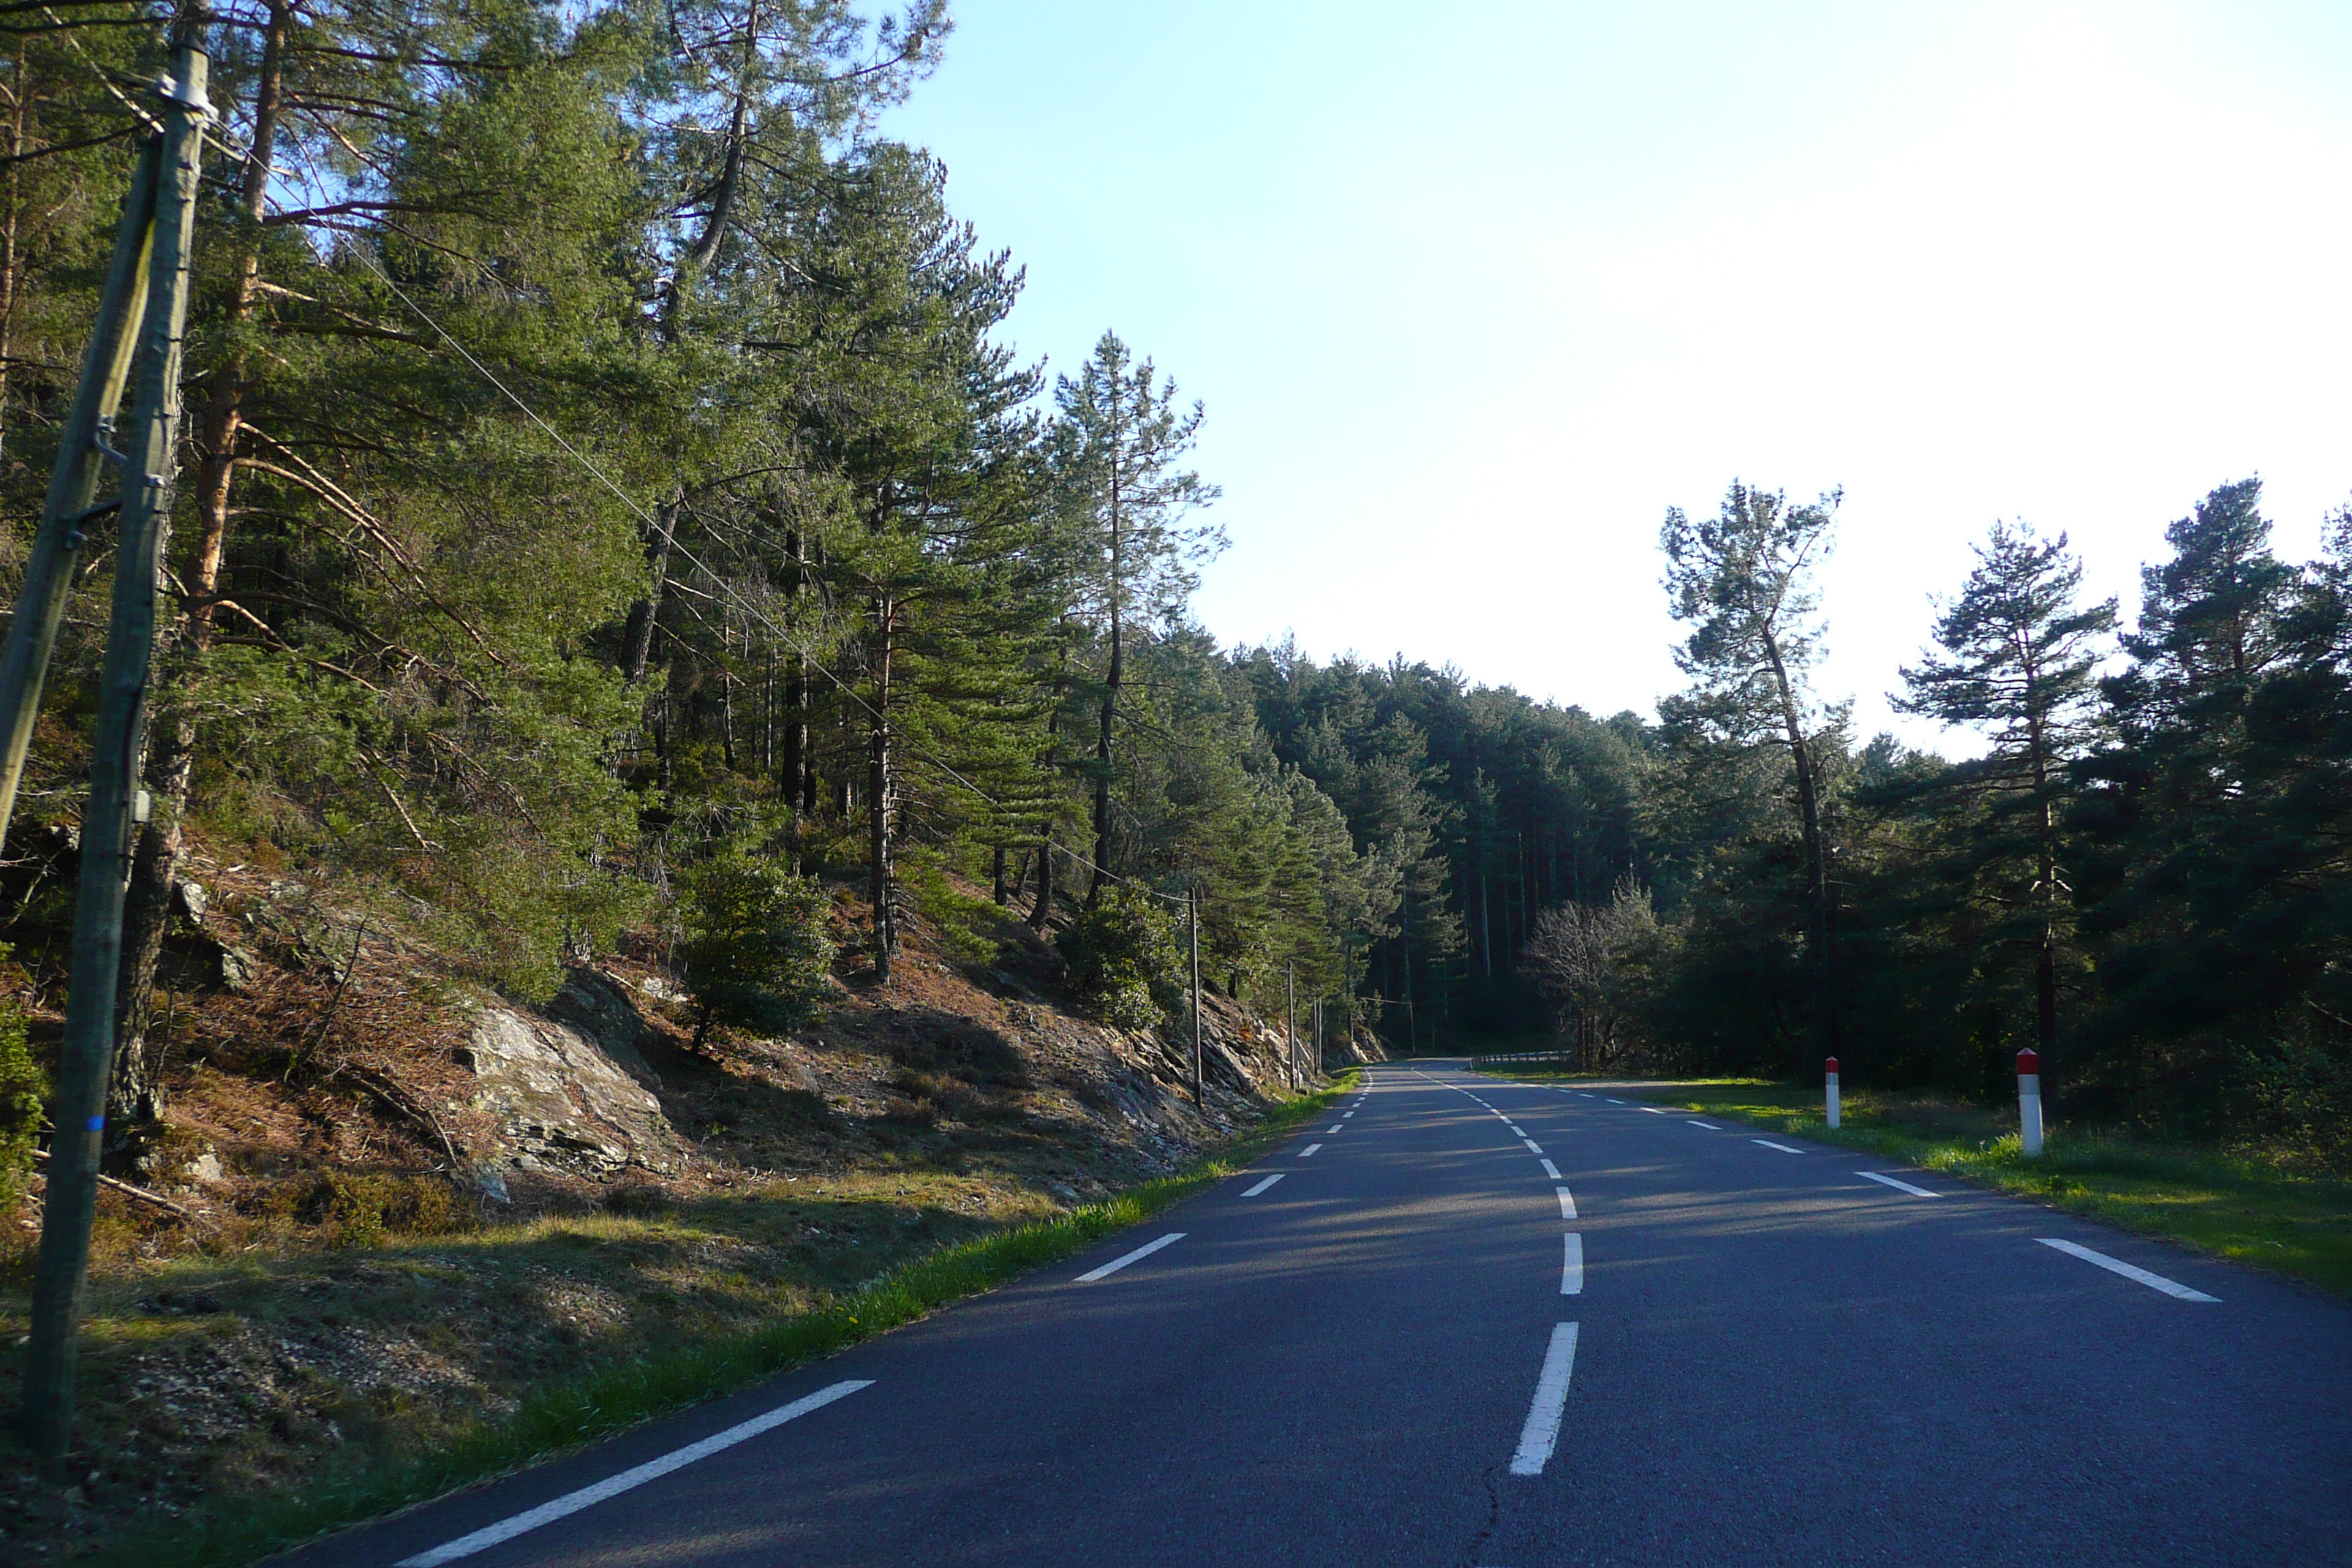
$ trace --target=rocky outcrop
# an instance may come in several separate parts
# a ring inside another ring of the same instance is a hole
[[[500,1152],[495,1162],[517,1169],[608,1177],[632,1166],[665,1174],[679,1168],[685,1148],[649,1087],[656,1079],[638,1049],[645,1026],[623,994],[602,976],[585,971],[574,973],[546,1017],[499,1003],[487,1006],[475,1017],[461,1059],[477,1076],[473,1107],[498,1121]]]

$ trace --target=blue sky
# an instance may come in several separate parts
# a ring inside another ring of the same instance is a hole
[[[1824,580],[1832,635],[1822,694],[1856,699],[1858,723],[1958,752],[1970,743],[1887,715],[1884,700],[1988,524],[2005,515],[2072,534],[2097,591],[2131,600],[2139,564],[2162,555],[2162,528],[2215,484],[2259,472],[2284,552],[2311,553],[2325,513],[2352,499],[2352,21],[2346,4],[1496,4],[1471,10],[1308,0],[1161,5],[964,0],[943,68],[884,127],[946,161],[955,208],[1029,268],[1011,336],[1066,371],[1109,326],[1208,405],[1198,467],[1226,492],[1216,511],[1233,546],[1207,573],[1199,612],[1228,641],[1296,637],[1306,652],[1451,660],[1473,679],[1606,711],[1650,705],[1676,684],[1654,542],[1666,506],[1711,510],[1733,477],[1804,495],[1843,486],[1842,543]]]

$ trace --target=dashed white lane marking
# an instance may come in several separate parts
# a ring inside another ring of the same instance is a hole
[[[1578,1323],[1562,1322],[1555,1325],[1535,1393],[1509,1470],[1515,1476],[1539,1476],[1556,1447],[1571,1378],[1578,1337]]]
[[[1244,1192],[1241,1195],[1244,1197],[1253,1197],[1261,1194],[1283,1179],[1283,1173],[1278,1173],[1267,1176]]]
[[[1566,1233],[1564,1239],[1564,1258],[1561,1290],[1562,1295],[1580,1295],[1583,1282],[1583,1253],[1580,1233]]]
[[[1350,1118],[1356,1113],[1352,1109],[1343,1113],[1342,1120]]]
[[[618,1495],[813,1412],[869,1385],[872,1380],[843,1381],[641,1465],[519,1514],[401,1561],[395,1568],[433,1568],[476,1553]]]
[[[1805,1151],[1763,1139],[1752,1139],[1751,1142],[1777,1151],[1792,1154],[1801,1154]]]
[[[1344,1130],[1342,1125],[1336,1123],[1327,1130],[1327,1136],[1333,1134]]]
[[[1624,1100],[1620,1099],[1609,1098],[1607,1102],[1612,1104],[1622,1105],[1628,1103]]]
[[[1539,1163],[1549,1176],[1556,1182],[1562,1180],[1561,1174],[1551,1162],[1547,1159],[1542,1159]]]
[[[1096,1282],[1181,1239],[1186,1233],[1170,1233],[1150,1243],[1077,1277],[1074,1282]]]
[[[1577,1091],[1581,1098],[1597,1098],[1594,1094],[1589,1091]]]
[[[1664,1115],[1669,1115],[1670,1111],[1653,1107],[1644,1106],[1640,1108],[1647,1113]]]
[[[1525,1139],[1524,1131],[1516,1125],[1506,1121],[1507,1129],[1515,1135]]]
[[[2183,1300],[2218,1304],[2220,1299],[2070,1241],[2055,1238],[2036,1238],[2041,1244],[2056,1249]]]
[[[1300,1152],[1298,1157],[1303,1158],[1311,1156],[1324,1145],[1319,1142],[1309,1145]]]
[[[1523,1136],[1521,1140],[1528,1149],[1539,1156],[1543,1155],[1543,1149],[1532,1140],[1528,1139]]]
[[[1864,1171],[1854,1173],[1865,1178],[1920,1197],[1935,1198],[1942,1194],[1886,1174]]]
[[[1570,1189],[1564,1186],[1560,1186],[1556,1189],[1561,1210],[1563,1219],[1577,1219],[1579,1215]]]
[[[1719,1126],[1703,1121],[1696,1119],[1688,1119],[1689,1124],[1712,1131],[1718,1131],[1722,1130]]]

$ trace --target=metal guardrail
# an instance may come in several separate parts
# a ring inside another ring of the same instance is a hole
[[[1564,1067],[1570,1065],[1570,1051],[1557,1051],[1483,1055],[1474,1055],[1470,1059],[1471,1068],[1475,1071],[1488,1063],[1537,1062],[1555,1063]]]

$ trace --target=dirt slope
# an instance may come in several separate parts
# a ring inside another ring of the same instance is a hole
[[[120,1189],[104,1194],[81,1371],[84,1417],[71,1489],[42,1485],[15,1448],[0,1449],[0,1561],[88,1555],[127,1518],[350,1466],[387,1463],[514,1407],[534,1384],[816,1305],[925,1250],[1047,1215],[1185,1164],[1253,1119],[1286,1088],[1279,1028],[1213,994],[1204,1017],[1205,1104],[1191,1102],[1189,1033],[1121,1033],[1089,1019],[1060,994],[1052,951],[1017,922],[1003,922],[990,963],[954,963],[919,919],[890,983],[845,968],[821,1020],[784,1039],[719,1031],[696,1049],[688,1008],[649,947],[579,966],[544,1010],[487,995],[360,892],[199,861],[173,944],[168,1131],[122,1154]],[[37,1223],[37,1177],[31,1200],[0,1222],[0,1333],[23,1335]],[[61,1024],[35,964],[23,978],[39,1037]],[[0,1421],[16,1417],[14,1377],[0,1387]],[[837,918],[854,931],[859,911],[845,894]]]

